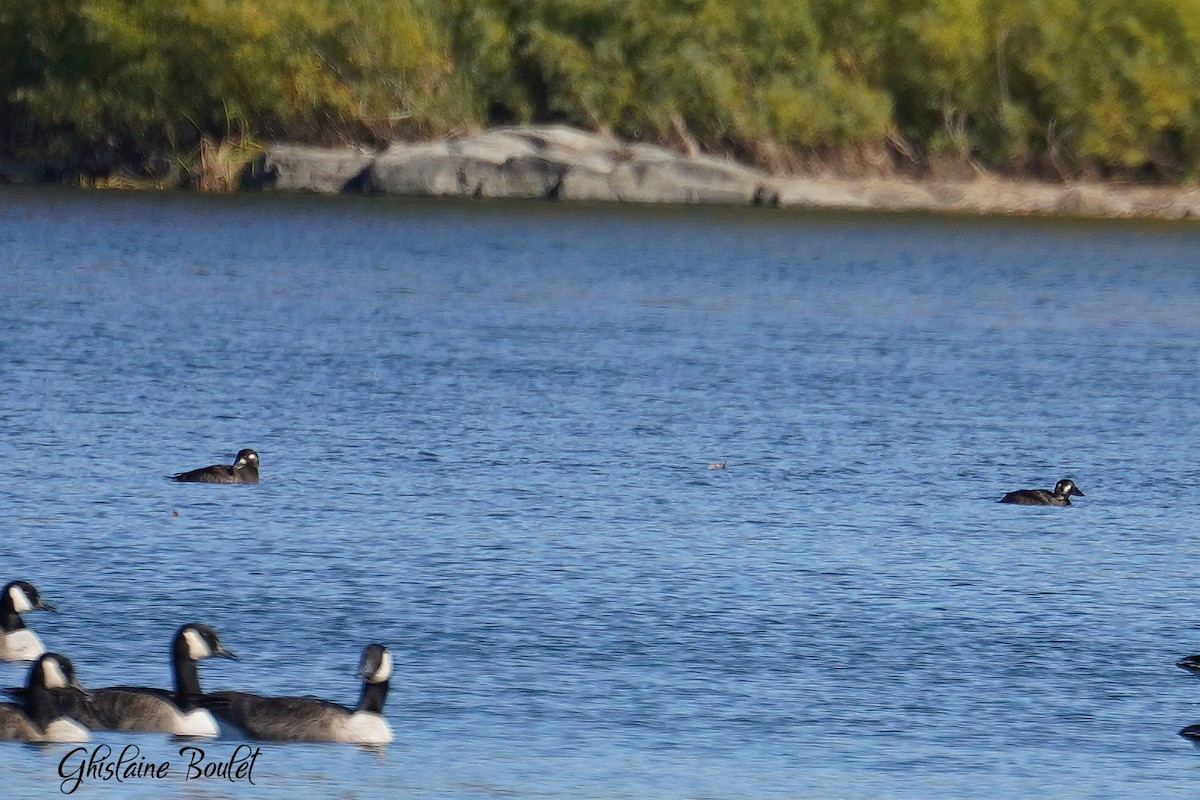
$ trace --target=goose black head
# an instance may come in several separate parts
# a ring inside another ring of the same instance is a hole
[[[374,643],[367,646],[364,650],[359,669],[359,676],[368,683],[384,683],[390,679],[392,672],[392,658],[386,647],[381,644]]]
[[[177,633],[173,645],[173,655],[177,658],[182,658],[192,661],[197,661],[211,657],[222,657],[237,660],[237,656],[223,644],[217,631],[211,626],[201,623],[189,623],[182,626]]]
[[[18,580],[11,582],[4,587],[3,594],[0,604],[11,607],[12,611],[19,614],[35,610],[41,610],[53,612],[58,611],[55,607],[46,602],[35,587],[29,582]]]
[[[54,653],[44,653],[33,663],[27,682],[27,688],[31,690],[38,689],[74,689],[87,697],[91,694],[79,683],[72,662],[64,656]]]

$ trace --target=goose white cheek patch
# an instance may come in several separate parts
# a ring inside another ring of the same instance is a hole
[[[380,683],[390,679],[393,666],[390,652],[384,651],[380,666],[370,677],[370,682],[375,683]]]
[[[212,655],[212,650],[202,636],[196,630],[189,628],[184,633],[184,639],[188,647],[188,654],[191,659],[197,661],[208,657]]]
[[[44,683],[47,688],[52,689],[66,688],[68,685],[68,681],[58,662],[52,658],[47,658],[42,663],[42,670]]]
[[[9,588],[9,597],[17,613],[25,613],[33,610],[33,605],[28,596],[19,586],[14,586]]]

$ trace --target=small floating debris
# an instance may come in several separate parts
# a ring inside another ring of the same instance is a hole
[[[727,461],[722,461],[720,462],[712,462],[708,464],[707,469],[712,470],[722,470],[726,469],[727,465]]]

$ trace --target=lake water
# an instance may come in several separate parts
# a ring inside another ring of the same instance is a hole
[[[1200,684],[1173,663],[1200,648],[1197,566],[1200,549],[1200,227],[1180,225],[803,214],[769,211],[90,192],[5,188],[0,198],[0,579],[29,578],[62,613],[26,615],[48,646],[73,658],[85,685],[169,685],[168,641],[183,621],[211,622],[242,660],[202,662],[203,686],[357,701],[357,660],[366,642],[386,642],[397,662],[386,712],[397,740],[381,752],[340,745],[264,745],[249,784],[185,779],[179,743],[154,735],[95,734],[94,741],[173,763],[169,780],[85,781],[75,797],[743,798],[1162,797],[1194,791],[1200,753],[1176,731],[1200,720]],[[0,745],[0,784],[8,797],[58,796],[65,746]],[[164,475],[230,459],[243,446],[262,454],[263,483],[252,487],[173,484]],[[1048,486],[1071,475],[1087,495],[1065,509],[997,505],[1008,489]],[[211,760],[229,759],[236,742],[201,742]],[[23,682],[26,667],[0,663],[2,686]]]

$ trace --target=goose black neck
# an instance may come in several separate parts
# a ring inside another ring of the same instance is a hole
[[[390,680],[374,683],[364,681],[362,694],[355,710],[381,714],[387,698]]]
[[[197,707],[202,696],[202,691],[199,683],[197,662],[185,654],[175,652],[173,656],[175,684],[175,703],[182,711],[189,711]]]
[[[43,730],[58,716],[58,705],[52,692],[40,683],[31,683],[26,689],[24,696],[24,709],[26,714],[34,724]]]
[[[22,618],[16,611],[10,598],[6,592],[0,604],[0,625],[7,634],[25,628]]]

